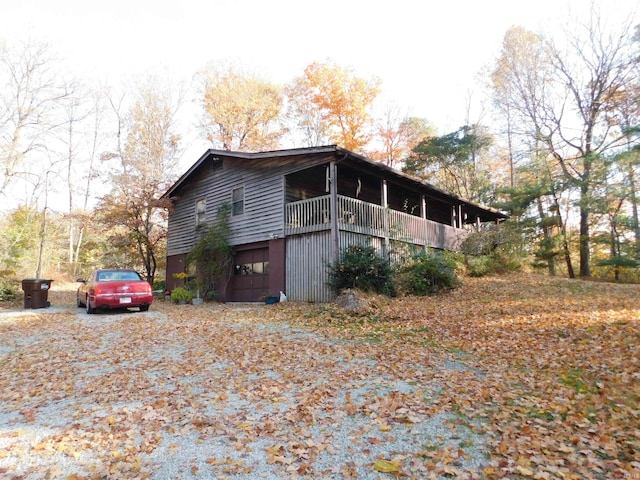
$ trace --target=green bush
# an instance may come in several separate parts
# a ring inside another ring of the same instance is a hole
[[[212,296],[212,292],[218,292],[231,276],[233,263],[234,249],[230,244],[228,239],[230,232],[229,220],[231,209],[230,204],[226,203],[219,207],[216,216],[216,221],[198,227],[199,240],[187,256],[187,264],[195,266],[195,275],[192,285],[190,279],[187,286],[208,298]]]
[[[15,285],[10,284],[6,284],[0,285],[0,302],[12,302],[17,299],[19,294],[18,290]]]
[[[455,288],[459,283],[456,276],[456,264],[454,258],[439,252],[429,252],[416,255],[409,261],[402,265],[398,268],[397,279],[399,288],[403,293],[420,296],[431,295],[443,291]]]
[[[193,299],[193,293],[187,289],[183,287],[175,287],[171,292],[171,300],[177,303],[182,300],[189,302]]]
[[[11,278],[14,272],[6,270],[2,270],[0,273],[0,302],[13,302],[18,298],[19,294],[19,285],[18,281]]]
[[[468,256],[466,259],[467,272],[470,277],[481,277],[493,274],[498,270],[498,266],[496,263],[495,258],[491,255],[484,255],[480,256]]]
[[[464,255],[468,274],[474,277],[480,277],[493,274],[499,274],[521,270],[523,261],[526,257],[526,251],[519,242],[517,232],[512,228],[502,226],[475,231],[467,236],[461,245],[461,250]]]
[[[160,291],[160,290],[164,291],[166,288],[166,284],[165,280],[155,280],[152,287],[154,291]]]
[[[346,289],[357,289],[366,292],[377,293],[394,296],[396,291],[391,268],[388,261],[377,254],[375,249],[371,246],[351,245],[342,251],[341,258],[337,263],[329,266],[329,284],[335,293],[339,293]]]

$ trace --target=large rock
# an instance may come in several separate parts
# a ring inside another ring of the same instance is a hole
[[[358,311],[369,308],[369,302],[365,299],[363,295],[356,291],[351,289],[347,289],[342,292],[335,300],[336,304],[341,307],[351,311]]]

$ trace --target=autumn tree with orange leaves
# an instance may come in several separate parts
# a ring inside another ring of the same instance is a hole
[[[376,148],[368,152],[369,158],[383,163],[391,168],[401,168],[403,163],[410,157],[412,150],[422,142],[435,136],[435,129],[426,119],[404,115],[400,107],[394,103],[389,103],[384,106],[381,117],[376,121],[376,129],[377,137]]]
[[[298,126],[305,134],[307,145],[316,145],[330,141],[352,151],[361,151],[371,138],[372,119],[371,108],[380,90],[380,79],[374,78],[369,80],[356,76],[351,70],[339,66],[334,63],[321,63],[315,62],[306,67],[303,75],[296,80],[285,90],[290,102],[293,115]]]
[[[280,123],[283,100],[283,96],[280,87],[249,73],[243,72],[239,67],[214,67],[200,74],[202,93],[201,101],[204,113],[201,127],[212,144],[225,150],[252,151],[269,150],[278,148],[280,139],[285,132]]]

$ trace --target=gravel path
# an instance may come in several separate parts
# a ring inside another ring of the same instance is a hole
[[[268,306],[176,306],[159,302],[147,313],[108,313],[90,316],[80,310],[60,307],[33,311],[0,311],[0,478],[99,478],[204,479],[355,478],[366,479],[393,478],[399,473],[411,478],[437,478],[433,466],[445,464],[457,478],[480,478],[488,459],[481,425],[454,412],[432,407],[450,374],[480,375],[457,363],[430,357],[391,362],[381,347],[364,343],[337,342],[269,320]]]

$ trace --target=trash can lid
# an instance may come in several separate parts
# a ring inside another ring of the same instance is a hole
[[[49,279],[31,278],[25,278],[27,279],[23,279],[22,282],[52,282],[55,280]]]

